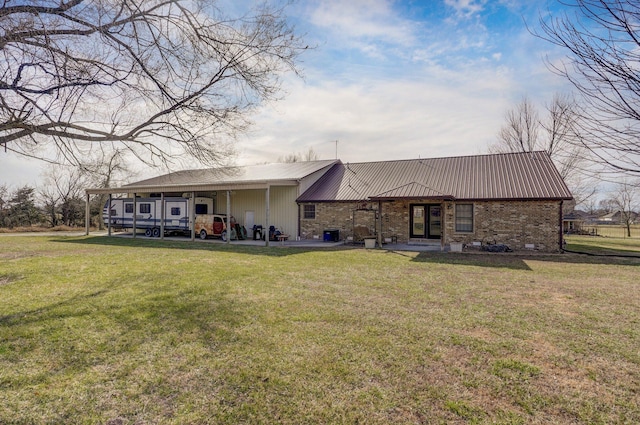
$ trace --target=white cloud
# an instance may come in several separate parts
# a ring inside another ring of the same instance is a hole
[[[488,0],[445,0],[445,4],[450,7],[454,9],[456,16],[466,18],[468,18],[481,12],[482,12]]]
[[[338,47],[357,48],[367,53],[373,50],[371,46],[377,43],[405,46],[410,46],[416,42],[414,23],[401,17],[393,8],[393,4],[389,1],[383,0],[353,0],[348,2],[341,0],[329,0],[312,4],[316,7],[309,12],[309,21],[320,29],[318,35],[326,38],[328,43],[338,43]]]
[[[493,141],[501,123],[504,111],[509,106],[508,87],[513,84],[508,75],[489,70],[480,70],[472,76],[440,68],[425,69],[423,78],[366,80],[361,82],[326,81],[318,85],[306,85],[296,82],[289,88],[292,94],[274,108],[266,108],[258,118],[255,129],[241,144],[241,156],[244,164],[263,161],[273,161],[286,154],[305,151],[311,146],[324,160],[335,156],[335,140],[339,140],[338,157],[346,162],[353,162],[484,153],[488,144]]]

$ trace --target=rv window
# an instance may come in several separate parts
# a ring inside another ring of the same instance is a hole
[[[126,204],[125,205],[125,212],[128,213],[133,213],[133,205],[132,203],[128,203]]]
[[[180,207],[172,207],[171,210],[171,215],[174,216],[179,216],[181,214],[181,210]]]
[[[195,211],[196,209],[196,214],[208,214],[208,205],[206,204],[196,204]]]
[[[111,209],[110,215],[113,217],[113,216],[117,216],[117,212],[116,209]]]
[[[140,204],[139,212],[144,214],[146,213],[150,213],[151,208],[150,207],[151,204],[147,203],[144,203]]]

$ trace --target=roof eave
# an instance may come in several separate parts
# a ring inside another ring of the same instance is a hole
[[[199,192],[208,191],[231,190],[264,190],[272,186],[296,186],[300,184],[298,180],[287,179],[285,180],[251,181],[218,183],[208,184],[189,184],[167,185],[135,185],[123,186],[115,188],[91,188],[86,190],[86,194],[101,194],[124,193],[152,193],[175,192],[190,192],[194,191]]]

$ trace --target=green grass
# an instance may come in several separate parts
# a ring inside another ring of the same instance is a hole
[[[595,236],[581,236],[573,235],[564,237],[567,243],[566,248],[567,250],[592,254],[603,255],[640,256],[640,239],[619,238]]]
[[[90,423],[119,424],[354,423],[383,424],[452,423],[495,424],[567,423],[602,424],[640,423],[640,359],[640,260],[572,255],[536,256],[401,252],[357,249],[315,250],[223,246],[214,244],[100,237],[0,237],[0,424]]]

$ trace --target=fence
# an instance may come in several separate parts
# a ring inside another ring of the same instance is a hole
[[[625,226],[619,225],[583,225],[580,230],[579,234],[620,238],[628,238],[627,234],[627,230]],[[640,225],[632,225],[630,231],[631,229],[631,238],[640,238]]]

